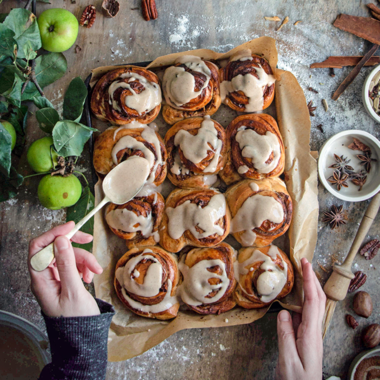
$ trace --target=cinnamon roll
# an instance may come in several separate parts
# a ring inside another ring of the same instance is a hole
[[[196,118],[186,119],[177,123],[167,131],[165,138],[165,143],[168,155],[168,179],[175,185],[179,187],[210,187],[217,179],[216,175],[221,169],[225,165],[227,148],[224,128],[217,122],[211,119],[209,115],[202,118]]]
[[[238,183],[229,188],[226,193],[227,202],[232,215],[231,227],[231,231],[233,235],[240,244],[245,247],[253,246],[262,247],[271,244],[273,240],[282,235],[287,231],[291,223],[293,207],[291,198],[283,181],[278,178],[270,178],[258,181],[250,180],[245,180]]]
[[[262,248],[253,248],[255,247],[244,248],[239,251],[237,265],[235,266],[236,276],[238,280],[238,284],[235,291],[234,296],[236,303],[240,306],[247,309],[261,308],[269,304],[274,300],[283,298],[292,290],[294,283],[294,273],[292,265],[288,257],[284,252],[274,245],[270,245]]]
[[[158,77],[152,72],[144,68],[133,66],[125,66],[108,72],[101,77],[96,84],[93,90],[91,100],[91,110],[97,118],[103,121],[108,121],[114,124],[121,125],[127,124],[136,121],[145,124],[152,122],[158,115],[160,111],[162,98]]]
[[[94,146],[93,162],[95,170],[99,173],[105,175],[115,166],[121,162],[126,160],[130,157],[135,156],[143,157],[148,160],[150,169],[150,174],[147,181],[157,186],[163,182],[166,176],[167,168],[166,164],[167,154],[163,140],[155,130],[149,127],[141,128],[120,128],[112,127],[103,132],[96,140]]]
[[[113,233],[126,241],[127,247],[130,249],[137,246],[141,247],[149,245],[155,245],[159,240],[159,236],[158,229],[162,219],[165,205],[164,199],[160,193],[150,191],[148,192],[143,190],[139,194],[130,201],[122,205],[118,205],[111,203],[107,206],[105,213],[105,218],[108,225]]]
[[[275,78],[272,70],[267,60],[259,55],[252,54],[250,50],[242,50],[231,57],[227,65],[219,70],[220,78],[220,85],[222,102],[234,110],[240,112],[255,112],[263,110],[270,106],[273,100],[275,91]]]
[[[171,252],[178,252],[186,246],[201,247],[212,247],[220,243],[227,237],[230,227],[230,213],[225,200],[224,195],[213,189],[176,189],[170,193],[166,201],[166,206],[162,221],[160,228],[160,245],[167,250]]]
[[[239,181],[241,178],[260,179],[271,177],[276,177],[282,174],[284,170],[285,160],[285,151],[283,141],[277,124],[274,118],[266,114],[249,114],[239,116],[230,123],[226,131],[227,137],[227,160],[226,164],[220,173],[220,177],[228,184]]]
[[[181,256],[179,264],[179,269],[183,277],[183,280],[178,290],[178,292],[183,302],[192,310],[200,314],[219,314],[227,311],[233,308],[237,304],[234,300],[233,294],[236,284],[234,273],[234,263],[236,260],[236,252],[231,246],[225,243],[221,243],[216,246],[208,248],[196,248]]]
[[[218,69],[216,65],[208,61],[205,61],[198,57],[185,55],[180,57],[175,61],[173,66],[168,67],[165,71],[162,82],[162,89],[166,103],[163,107],[163,116],[165,121],[171,125],[186,118],[212,115],[217,111],[221,103],[218,73]]]
[[[176,294],[179,277],[178,265],[176,257],[159,247],[153,246],[144,248],[134,248],[125,253],[117,263],[115,271],[115,277],[114,284],[117,295],[120,300],[128,309],[137,314],[144,317],[153,318],[164,320],[175,318],[178,312],[179,304]]]

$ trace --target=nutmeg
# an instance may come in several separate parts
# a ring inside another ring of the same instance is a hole
[[[353,302],[353,309],[357,315],[367,318],[372,314],[373,309],[373,305],[372,300],[369,294],[363,291],[360,291],[355,294]]]
[[[363,344],[368,348],[372,348],[376,346],[380,343],[380,325],[378,324],[371,324],[363,331],[362,340],[363,340]]]

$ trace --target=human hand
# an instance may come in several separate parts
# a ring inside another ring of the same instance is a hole
[[[74,228],[74,222],[69,222],[63,225],[58,226],[31,241],[29,247],[29,254],[28,265],[31,278],[31,289],[46,316],[55,317],[61,316],[66,317],[91,316],[100,314],[98,306],[95,300],[92,296],[85,288],[81,280],[81,276],[85,282],[89,283],[93,280],[94,273],[98,274],[102,273],[102,269],[93,255],[81,248],[73,248],[69,239],[64,236]],[[30,263],[31,257],[48,245],[54,241],[55,263],[51,265],[43,271],[39,272],[32,269]],[[92,242],[92,236],[79,231],[73,236],[72,241],[81,244]]]
[[[276,370],[276,380],[322,380],[322,374],[323,343],[322,338],[322,323],[325,311],[326,297],[310,263],[304,257],[301,262],[303,274],[304,300],[302,315],[297,313],[293,314],[293,321],[289,312],[284,310],[279,313],[277,321],[277,325],[279,352],[279,358]]]

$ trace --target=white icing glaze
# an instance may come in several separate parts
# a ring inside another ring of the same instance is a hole
[[[154,297],[160,292],[163,268],[159,261],[153,256],[148,254],[153,252],[149,249],[145,249],[142,253],[129,260],[124,267],[119,267],[116,271],[115,276],[121,286],[122,295],[134,309],[149,313],[158,313],[167,310],[178,302],[177,296],[171,296],[172,286],[171,280],[168,280],[168,288],[164,298],[161,302],[153,305],[144,305],[139,302],[134,300],[128,296],[125,290],[142,297]],[[140,277],[140,272],[137,277],[133,274],[136,272],[135,267],[138,263],[144,259],[148,259],[154,261],[150,265],[146,273],[142,284],[137,283],[134,279]]]
[[[246,199],[234,217],[231,222],[231,232],[234,233],[245,231],[241,236],[242,244],[244,246],[249,246],[253,245],[256,239],[256,233],[252,230],[255,228],[260,227],[265,220],[269,220],[274,223],[282,223],[284,216],[284,212],[281,204],[272,197],[256,194]]]
[[[243,165],[238,168],[238,172],[239,174],[243,174],[247,172],[249,170],[248,166],[244,165]]]
[[[225,293],[230,283],[230,281],[227,275],[224,262],[218,259],[210,260],[204,260],[200,261],[190,268],[185,263],[186,254],[180,259],[179,268],[183,276],[183,281],[179,289],[180,296],[185,303],[192,306],[198,306],[204,304],[214,303],[220,300]],[[209,271],[208,269],[214,266],[218,266],[222,273],[220,274],[214,273]],[[219,279],[219,284],[211,285],[208,281],[213,278]],[[218,292],[212,297],[206,297],[212,292],[218,289]]]
[[[186,175],[190,173],[190,170],[184,166],[183,162],[182,162],[178,151],[176,151],[174,157],[174,162],[170,170],[174,175]]]
[[[214,183],[218,180],[218,176],[215,174],[211,175],[207,175],[203,176],[203,182],[205,186],[210,186],[214,185]]]
[[[252,181],[249,185],[251,189],[255,192],[258,192],[260,189],[258,185],[256,184],[258,183],[253,182]]]
[[[148,179],[149,182],[154,182],[156,174],[157,168],[163,164],[161,150],[160,142],[155,131],[147,126],[141,134],[141,137],[154,146],[156,150],[157,159],[152,151],[148,148],[141,142],[137,140],[133,137],[128,135],[121,138],[119,140],[114,146],[112,150],[112,158],[113,162],[117,165],[117,154],[120,150],[127,149],[138,150],[142,152],[146,160],[148,161],[150,170],[153,168],[150,175]],[[127,161],[132,158],[135,156],[131,156],[127,160]]]
[[[215,194],[210,200],[207,206],[203,207],[197,205],[189,200],[180,205],[175,208],[169,207],[165,210],[168,217],[168,232],[171,238],[175,239],[179,239],[187,229],[198,239],[201,239],[216,234],[223,235],[224,229],[220,226],[216,224],[219,219],[225,216],[226,212],[226,202],[223,194]],[[204,232],[198,232],[196,228],[197,227]]]
[[[269,173],[275,169],[281,156],[280,144],[277,136],[271,132],[267,131],[265,135],[261,135],[251,129],[237,131],[236,139],[242,152],[242,157],[251,158],[254,166],[259,173]],[[273,161],[267,164],[266,162],[270,157],[273,152]]]
[[[135,73],[130,72],[121,75],[121,79],[127,78],[129,83],[122,81],[116,81],[111,84],[108,90],[109,96],[109,102],[116,110],[121,111],[120,107],[117,103],[113,98],[114,92],[119,88],[125,88],[129,90],[133,94],[125,97],[125,104],[127,107],[135,110],[141,115],[145,112],[149,112],[161,103],[162,99],[160,86],[156,83],[148,81],[145,77]],[[134,91],[130,85],[130,82],[136,81],[137,80],[144,85],[145,89],[138,94]]]
[[[150,166],[148,161],[144,158],[136,156],[132,156],[127,160],[118,165],[108,173],[103,182],[103,191],[111,200],[114,204],[124,204],[133,198],[146,181],[150,171]]]
[[[271,245],[268,251],[268,256],[262,253],[260,250],[252,248],[252,253],[250,257],[243,262],[238,264],[238,273],[245,276],[248,272],[253,270],[252,265],[260,261],[264,261],[259,268],[265,271],[257,277],[257,284],[256,288],[262,302],[269,302],[276,298],[283,288],[287,280],[287,264],[282,258],[277,247],[273,245]],[[273,263],[277,256],[281,257],[283,269],[282,269]],[[244,288],[240,286],[242,291],[245,293]]]
[[[264,105],[263,90],[267,85],[270,86],[276,81],[273,75],[268,75],[263,68],[260,66],[255,68],[258,78],[249,73],[244,75],[239,74],[230,81],[223,81],[220,86],[222,102],[224,101],[229,93],[241,91],[245,94],[249,102],[245,106],[245,112],[254,112],[262,110]],[[239,60],[243,60],[241,57]]]
[[[211,117],[206,115],[196,135],[191,134],[185,130],[179,130],[175,137],[174,142],[175,146],[180,146],[181,150],[186,158],[195,164],[197,164],[207,157],[208,151],[212,150],[215,153],[213,158],[202,172],[211,173],[215,172],[219,161],[220,153],[222,146],[222,141],[218,137],[218,133],[214,125],[214,121],[209,118]]]
[[[157,192],[161,192],[162,185],[158,186],[155,186],[155,184],[150,182],[147,182],[144,186],[136,196],[137,197],[147,197],[153,194],[155,194],[155,198],[154,203],[156,203],[157,197]]]
[[[195,80],[193,75],[185,70],[183,67],[175,66],[171,66],[166,69],[163,78],[162,85],[166,102],[171,105],[179,107],[189,102],[200,95],[204,89],[208,86],[211,75],[211,71],[204,62],[199,57],[191,56],[181,56],[174,62],[184,64],[193,71],[199,72],[206,76],[206,80],[199,91],[195,91]]]

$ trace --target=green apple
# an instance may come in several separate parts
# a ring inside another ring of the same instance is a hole
[[[64,9],[56,8],[52,8],[42,12],[38,19],[38,24],[41,36],[42,46],[45,50],[52,52],[62,52],[70,48],[75,43],[78,33],[79,25],[75,16],[70,12]]]
[[[13,150],[15,146],[17,137],[16,132],[12,124],[7,121],[3,120],[0,120],[0,122],[3,126],[8,132],[11,136],[12,140],[11,146],[11,150]]]
[[[54,210],[60,209],[74,205],[81,198],[82,188],[81,183],[75,175],[72,174],[66,177],[58,175],[54,176],[48,175],[44,176],[41,180],[38,187],[38,196],[41,203],[44,207]]]
[[[27,160],[30,166],[35,172],[40,173],[46,172],[53,169],[57,163],[58,155],[55,150],[53,145],[53,141],[52,137],[47,136],[33,142],[29,148],[27,154]]]

